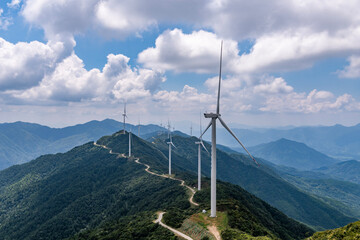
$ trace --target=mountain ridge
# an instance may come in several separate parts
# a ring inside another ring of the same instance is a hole
[[[101,235],[96,233],[96,239],[107,239],[100,237],[106,234],[117,234],[117,239],[172,239],[171,235],[161,229],[151,221],[156,210],[176,208],[180,211],[191,211],[188,196],[183,187],[173,180],[151,175],[145,172],[144,166],[135,163],[134,158],[123,157],[116,154],[110,154],[109,150],[95,146],[93,142],[79,146],[66,153],[53,154],[42,156],[35,160],[0,171],[0,220],[2,224],[0,228],[0,235],[8,239],[61,239],[77,235],[76,239],[89,239],[80,237],[85,236],[88,230],[90,234],[100,228]],[[267,207],[268,220],[274,221],[275,225],[264,225],[266,222],[253,222],[252,212],[265,213],[252,206],[253,201],[268,207],[266,203],[236,186],[226,183],[221,183],[224,187],[238,189],[241,193],[241,198],[236,200],[241,205],[245,200],[250,211],[244,212],[248,218],[249,227],[243,230],[256,234],[270,234],[276,236],[291,236],[286,239],[299,239],[304,237],[313,230],[287,217],[275,208]],[[141,157],[141,161],[154,167],[153,171],[166,172],[167,168],[167,159],[153,144],[133,136],[133,153]],[[126,154],[127,148],[128,136],[123,134],[115,134],[111,136],[99,139],[97,143],[106,146],[115,152]],[[197,180],[196,176],[184,172],[174,163],[173,169],[179,177],[183,178],[191,184]],[[292,226],[294,230],[289,230],[283,227],[278,227],[284,224]],[[106,233],[101,230],[106,226],[110,226],[112,230],[106,230]],[[252,227],[257,226],[259,233],[252,232]],[[165,234],[166,238],[156,238],[157,234]],[[120,231],[111,226],[122,227]],[[206,195],[209,189],[204,188]],[[227,193],[224,197],[231,198]],[[233,214],[239,214],[237,209]],[[137,226],[136,230],[131,226]]]
[[[262,144],[249,148],[253,155],[257,157],[263,158],[275,164],[280,165],[296,168],[300,170],[309,170],[322,167],[323,166],[328,166],[338,162],[338,161],[314,149],[309,147],[306,144],[283,138],[272,142]]]

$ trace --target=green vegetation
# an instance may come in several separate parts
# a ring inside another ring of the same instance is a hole
[[[253,237],[266,236],[272,239],[302,239],[312,234],[313,230],[304,225],[297,222],[287,217],[287,216],[263,201],[257,198],[253,195],[247,192],[238,186],[221,182],[218,182],[217,187],[217,196],[218,202],[217,207],[219,211],[226,212],[228,218],[223,218],[230,229],[223,229],[222,233],[227,236],[231,236],[230,233],[245,233]],[[210,189],[208,188],[198,192],[195,196],[195,201],[201,203],[201,208],[209,209]],[[221,225],[226,226],[226,224],[219,224]]]
[[[134,163],[132,159],[122,158],[109,154],[107,150],[89,143],[72,150],[65,154],[47,155],[23,165],[15,166],[0,172],[0,235],[4,239],[61,239],[69,237],[81,231],[95,228],[106,222],[118,220],[125,216],[130,216],[143,211],[153,211],[175,207],[185,208],[190,206],[185,189],[176,181],[157,177],[144,172],[144,166]]]
[[[81,232],[70,238],[69,240],[108,240],[112,239],[123,240],[137,239],[142,240],[176,240],[177,238],[168,230],[164,228],[159,225],[152,222],[156,217],[153,213],[149,212],[142,212],[131,216],[119,218],[119,219],[112,221],[106,223],[101,226],[94,229]]]
[[[356,218],[350,217],[341,212],[323,201],[300,190],[283,179],[276,173],[266,166],[262,165],[258,168],[247,156],[240,154],[228,154],[217,149],[217,175],[218,179],[238,185],[275,207],[289,216],[312,227],[317,230],[331,229],[345,225],[356,220]],[[197,166],[197,146],[193,143],[197,140],[195,137],[187,138],[179,136],[174,136],[173,141],[177,148],[173,150],[172,158],[175,166],[182,170],[185,169],[196,174]],[[210,155],[202,149],[202,174],[206,176],[210,176]],[[166,143],[166,139],[167,135],[161,135],[154,141],[154,145],[166,155],[168,150]],[[196,182],[189,182],[189,184],[196,186]],[[205,143],[206,147],[210,149],[210,145]]]
[[[73,240],[88,239],[176,239],[172,233],[152,222],[155,218],[155,213],[160,210],[165,211],[164,220],[170,225],[184,229],[199,231],[205,239],[210,236],[201,231],[202,225],[185,225],[194,213],[200,209],[191,207],[186,189],[180,186],[178,181],[163,178],[146,173],[143,165],[136,164],[133,158],[128,159],[112,154],[107,150],[89,143],[63,154],[47,155],[25,164],[12,167],[0,172],[0,235],[4,239],[64,239],[69,238]],[[264,234],[269,237],[275,238],[279,236],[285,239],[297,239],[307,236],[312,230],[287,217],[267,204],[239,187],[226,183],[219,183],[218,207],[221,212],[218,216],[225,216],[219,227],[220,231],[229,232],[233,229],[249,236]],[[133,136],[133,153],[158,172],[166,172],[168,163],[164,154],[154,145]],[[126,152],[128,135],[118,133],[111,136],[103,137],[98,142],[113,148],[113,152]],[[178,164],[173,164],[176,176],[186,180],[191,185],[196,184],[196,177],[184,171]],[[201,202],[201,209],[208,209],[209,199],[209,192],[206,188],[195,195],[195,201]],[[205,180],[203,187],[209,186],[209,182]]]
[[[322,173],[323,173],[337,179],[348,181],[355,183],[360,184],[360,177],[359,173],[360,169],[360,161],[352,160],[348,161],[341,162],[327,167],[319,168],[321,169],[316,169],[317,172]]]
[[[295,176],[291,176],[290,174],[283,173],[282,176],[283,178],[295,186],[319,198],[323,201],[328,203],[329,205],[334,206],[349,216],[358,217],[360,216],[360,185],[354,183],[332,179],[314,179],[302,177]]]
[[[333,240],[353,240],[360,239],[360,221],[352,223],[351,223],[343,227],[336,229],[320,232],[315,233],[312,237],[311,237],[306,240],[328,240],[326,239]]]

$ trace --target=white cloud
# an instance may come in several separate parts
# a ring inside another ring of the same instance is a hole
[[[28,22],[44,29],[47,39],[65,39],[72,38],[74,34],[82,33],[92,26],[94,23],[94,10],[99,1],[100,0],[63,0],[59,1],[47,0],[26,0],[22,12],[22,14]]]
[[[4,9],[0,8],[0,31],[1,29],[6,30],[12,23],[11,18],[2,16],[4,11],[2,10]]]
[[[184,34],[181,29],[167,30],[157,38],[155,48],[149,48],[140,53],[138,57],[138,61],[148,67],[165,70],[173,70],[179,72],[185,71],[192,72],[204,73],[218,71],[220,48],[221,39],[217,37],[214,33],[207,32],[202,30],[193,32],[190,34]],[[232,59],[236,58],[238,51],[236,41],[226,40],[224,44],[226,47],[224,48],[223,57],[227,61],[224,61],[224,68],[226,69]]]
[[[360,103],[355,100],[350,94],[344,94],[340,96],[336,96],[332,93],[328,91],[319,91],[315,89],[308,93],[302,92],[296,92],[292,86],[288,85],[286,81],[282,78],[277,78],[265,76],[257,77],[251,81],[244,80],[239,77],[232,76],[223,80],[222,84],[221,103],[221,108],[226,112],[248,112],[257,113],[261,112],[284,113],[294,113],[311,114],[323,112],[330,113],[352,111],[360,111]],[[217,93],[217,78],[210,78],[205,83],[209,90]],[[215,110],[215,105],[213,105],[211,110]]]
[[[177,116],[181,117],[186,112],[199,112],[199,106],[205,106],[209,105],[209,103],[213,102],[214,96],[207,94],[203,93],[199,93],[197,89],[191,86],[185,85],[181,92],[177,91],[169,91],[163,90],[159,91],[152,96],[153,100],[160,106],[169,111],[173,113],[177,113]]]
[[[230,39],[225,44],[225,49],[230,55],[225,62],[225,70],[235,73],[273,72],[307,68],[312,66],[315,61],[329,56],[344,57],[359,51],[360,31],[360,18],[357,11],[360,7],[360,2],[355,0],[344,1],[340,0],[328,1],[292,0],[258,1],[200,0],[195,2],[188,0],[177,0],[173,1],[161,0],[150,1],[140,0],[127,1],[121,0],[64,0],[55,2],[51,0],[26,0],[22,11],[23,15],[28,22],[42,27],[45,31],[48,39],[59,41],[70,38],[75,34],[83,33],[90,29],[96,29],[102,36],[123,38],[132,35],[137,35],[144,31],[155,28],[161,24],[183,24],[200,29],[209,29],[215,33],[203,31],[195,31],[191,34],[184,34],[178,29],[167,31],[158,37],[155,48],[149,48],[139,55],[139,61],[143,63],[148,67],[191,72],[216,72],[216,56],[218,56],[218,39]],[[245,39],[251,39],[255,43],[250,53],[238,55],[237,43]]]
[[[276,96],[272,96],[266,99],[266,105],[260,109],[261,111],[282,113],[280,112],[304,113],[306,114],[324,112],[331,113],[336,113],[346,111],[360,111],[360,105],[351,95],[347,94],[342,95],[338,97],[333,97],[321,98],[321,92],[319,98],[319,92],[315,89],[307,95],[304,93],[296,93],[294,92],[289,94],[284,97]]]
[[[360,27],[345,30],[331,35],[327,32],[313,33],[307,30],[295,32],[276,33],[257,38],[250,52],[239,55],[239,50],[236,42],[232,40],[225,40],[224,45],[224,71],[228,73],[243,74],[258,74],[266,72],[288,71],[292,70],[303,69],[312,66],[315,61],[325,57],[344,56],[353,52],[360,51],[360,46],[356,43],[360,41]],[[179,29],[165,31],[156,40],[156,44],[154,48],[149,48],[140,53],[138,57],[138,61],[148,67],[156,69],[192,72],[210,72],[214,73],[218,72],[219,46],[221,40],[216,34],[202,30],[193,32],[189,34],[185,34]]]
[[[56,42],[50,41],[46,44],[36,41],[31,42],[29,43],[21,42],[14,44],[8,42],[1,38],[0,39],[0,90],[23,89],[37,85],[42,79],[45,74],[51,72],[56,66],[57,62],[61,61],[66,56],[68,51],[72,51],[72,46],[70,49],[61,42]]]
[[[257,85],[254,87],[254,91],[255,93],[266,94],[275,94],[288,93],[293,91],[293,87],[289,86],[284,80],[283,78],[276,78],[274,79],[268,79],[271,81],[268,81],[265,83]]]
[[[102,70],[94,69],[87,71],[84,67],[84,63],[74,53],[57,65],[56,69],[52,73],[45,75],[39,85],[23,91],[7,91],[8,94],[17,99],[36,104],[48,101],[52,103],[61,102],[78,102],[82,101],[97,102],[107,102],[123,100],[132,101],[151,96],[151,93],[155,91],[159,86],[165,80],[161,73],[146,69],[131,69],[128,64],[129,58],[121,54],[117,55],[109,54],[107,63]]]
[[[360,56],[354,56],[356,55],[349,57],[348,62],[349,60],[349,65],[345,67],[345,69],[341,71],[338,72],[338,75],[343,78],[356,78],[360,77]]]
[[[21,0],[13,0],[9,3],[7,3],[7,6],[10,8],[18,8],[20,6],[21,2]]]

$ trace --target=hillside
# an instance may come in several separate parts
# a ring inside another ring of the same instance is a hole
[[[85,143],[91,141],[97,140],[102,136],[111,134],[123,128],[123,124],[114,120],[108,119],[101,121],[94,121],[63,128],[51,128],[37,124],[20,122],[0,124],[0,170],[16,164],[24,163],[41,155],[51,153],[66,152],[74,147]],[[157,125],[141,125],[141,136],[156,131],[165,130]],[[137,127],[130,124],[126,124],[126,129],[133,129],[137,135]]]
[[[96,146],[92,143],[88,143],[63,154],[49,155],[42,156],[37,159],[25,164],[14,166],[0,172],[0,235],[5,239],[64,239],[72,236],[76,239],[90,239],[83,236],[92,236],[92,239],[110,239],[115,236],[119,239],[174,239],[172,233],[153,223],[156,211],[163,210],[183,212],[187,214],[192,214],[201,209],[191,208],[186,190],[177,181],[149,174],[144,170],[144,166],[135,162],[133,158],[120,157],[116,154],[110,154],[108,149]],[[236,202],[238,207],[246,206],[248,226],[256,226],[259,232],[254,232],[252,227],[247,229],[241,229],[244,233],[252,235],[285,236],[289,239],[300,239],[308,235],[312,230],[288,218],[283,214],[240,188],[227,183],[218,186],[220,192],[224,189],[223,198]],[[133,141],[133,151],[143,162],[152,166],[152,171],[161,173],[167,171],[167,158],[151,144],[134,136]],[[99,139],[97,144],[104,144],[116,152],[126,153],[128,136],[121,133]],[[196,182],[196,176],[183,172],[181,168],[174,164],[174,171],[176,175],[192,183]],[[262,215],[267,216],[267,220],[261,220]],[[208,190],[204,189],[204,195],[208,194]],[[236,190],[224,191],[228,188]],[[235,210],[234,214],[240,214]]]
[[[357,219],[346,216],[335,208],[327,204],[323,201],[309,195],[300,190],[296,187],[284,180],[277,174],[266,166],[256,167],[248,157],[238,154],[234,154],[230,155],[217,149],[217,173],[218,179],[236,184],[272,205],[289,216],[308,225],[320,230],[333,228],[342,226]],[[193,143],[198,140],[194,137],[190,138],[185,138],[178,136],[174,136],[173,141],[177,148],[173,152],[172,158],[174,163],[196,174],[197,168],[197,146]],[[210,155],[202,150],[202,174],[205,176],[210,176]],[[167,135],[161,135],[153,142],[166,156],[168,150],[166,142]],[[211,146],[205,142],[206,147],[210,150]]]
[[[331,176],[331,177],[355,183],[360,184],[360,162],[355,160],[349,160],[351,161],[346,161],[334,164],[330,166],[324,167],[317,169],[315,169],[315,171],[321,173]]]
[[[243,143],[247,146],[253,146],[278,140],[278,139],[285,138],[290,140],[304,143],[308,146],[328,155],[349,160],[353,158],[360,159],[360,124],[348,127],[340,125],[328,126],[295,127],[287,129],[277,129],[273,128],[259,129],[232,129],[237,136],[241,136]],[[218,134],[218,143],[239,149],[237,144],[229,134],[223,129],[219,129]],[[208,136],[204,139],[208,139],[210,135],[206,135]]]
[[[280,165],[296,168],[302,170],[309,170],[322,167],[324,166],[328,166],[337,162],[338,161],[321,153],[313,149],[302,143],[297,142],[282,138],[276,141],[268,143],[262,144],[249,148],[253,155],[257,157],[263,158],[275,164]]]
[[[352,223],[351,223],[343,227],[331,230],[320,232],[315,233],[312,237],[307,238],[307,240],[351,240],[360,239],[360,221]]]

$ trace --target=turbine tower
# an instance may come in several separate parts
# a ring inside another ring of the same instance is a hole
[[[132,132],[130,128],[129,135],[129,157],[131,157],[131,150],[132,136]]]
[[[125,122],[127,117],[126,110],[126,102],[124,102],[124,111],[122,115],[123,117],[123,134],[125,134]]]
[[[218,87],[217,106],[216,113],[204,113],[205,118],[211,118],[210,122],[203,133],[200,136],[200,140],[204,133],[208,130],[211,125],[212,127],[212,138],[211,161],[211,212],[210,217],[216,217],[216,120],[218,119],[223,126],[236,140],[241,146],[249,155],[256,164],[259,165],[253,157],[245,147],[235,135],[221,118],[220,109],[220,94],[221,80],[222,60],[222,56],[223,42],[221,42],[220,60],[219,81]]]
[[[169,138],[169,142],[166,143],[169,145],[169,175],[171,175],[171,160],[172,146],[176,148],[172,141],[171,133],[171,129],[169,121],[168,124],[168,128],[169,134],[168,132]]]
[[[206,151],[207,153],[208,151],[203,143],[202,138],[203,137],[200,137],[198,142],[196,142],[194,143],[198,145],[198,190],[201,190],[201,145]],[[202,132],[201,117],[201,112],[200,115],[200,133]]]

